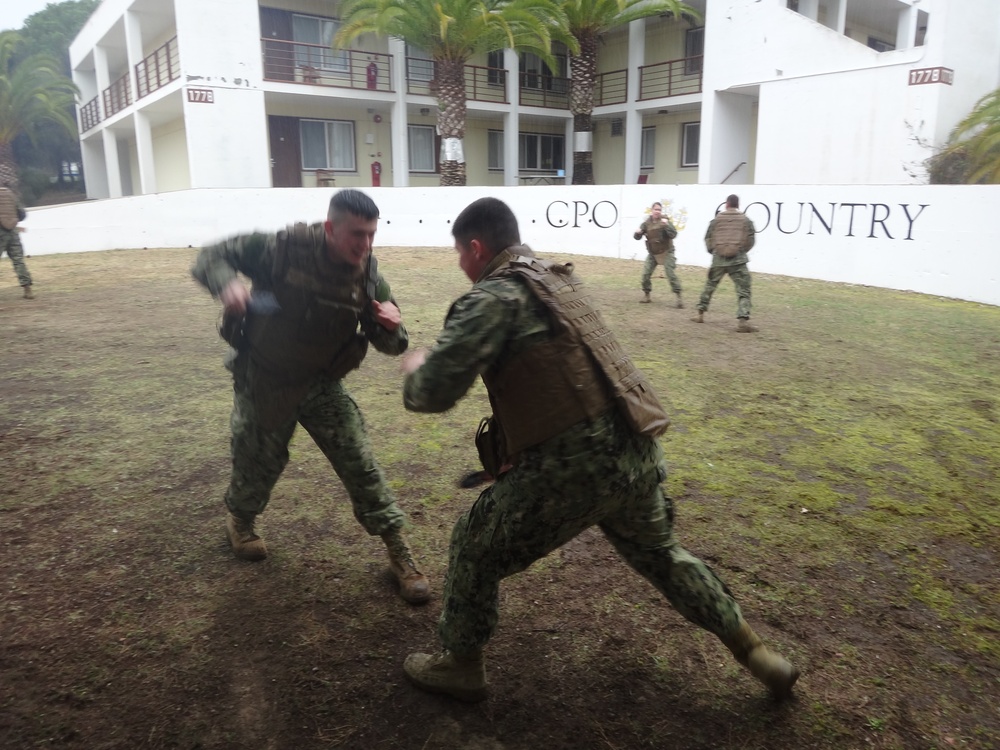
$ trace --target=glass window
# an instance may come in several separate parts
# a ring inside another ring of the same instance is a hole
[[[434,126],[410,125],[408,129],[409,159],[409,171],[414,172],[436,172],[435,153],[435,130]]]
[[[685,55],[684,72],[686,75],[701,74],[703,67],[704,41],[704,27],[688,29],[685,33]]]
[[[502,85],[504,81],[504,54],[502,50],[497,51],[492,51],[487,54],[487,80],[489,85]]]
[[[698,167],[699,160],[700,122],[683,123],[682,153],[680,167]]]
[[[640,168],[653,168],[655,164],[655,141],[656,127],[647,127],[642,129],[641,142]]]
[[[504,131],[488,130],[488,170],[504,170]]]
[[[564,169],[564,146],[565,140],[563,135],[520,133],[519,138],[519,170],[541,170],[552,171]]]
[[[293,40],[304,43],[295,47],[295,62],[298,67],[310,67],[321,70],[344,72],[349,71],[349,57],[347,51],[333,51],[332,46],[333,37],[340,25],[338,21],[303,15],[293,15],[292,20]]]
[[[428,82],[434,79],[434,63],[430,55],[421,49],[406,44],[407,72],[407,76],[408,80]]]
[[[349,121],[300,120],[300,133],[303,169],[331,169],[339,171],[356,171],[354,128],[354,123]]]

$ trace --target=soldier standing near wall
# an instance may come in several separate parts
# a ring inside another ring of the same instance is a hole
[[[652,288],[651,279],[654,268],[659,264],[663,267],[673,292],[676,296],[676,308],[683,308],[681,294],[682,288],[675,271],[676,263],[673,241],[677,234],[677,230],[669,219],[662,215],[662,203],[653,202],[650,215],[633,235],[636,240],[646,237],[647,255],[640,284],[645,297],[640,302],[649,304]]]
[[[255,532],[255,520],[267,505],[272,490],[289,459],[288,446],[298,423],[303,426],[326,456],[348,492],[355,517],[369,534],[382,536],[403,599],[414,604],[429,600],[429,583],[416,566],[401,530],[406,520],[375,459],[360,410],[341,380],[361,364],[369,343],[387,355],[402,355],[409,343],[398,308],[371,252],[380,211],[370,197],[358,190],[340,190],[331,198],[327,221],[311,225],[297,224],[279,233],[235,236],[202,249],[191,272],[225,307],[222,333],[233,347],[227,365],[234,375],[234,401],[231,419],[232,473],[225,501],[228,511],[226,533],[237,558],[260,561],[268,555],[264,542]],[[252,292],[236,277],[239,271],[253,282]]]
[[[755,245],[755,229],[752,221],[739,210],[739,197],[734,194],[727,196],[726,209],[718,214],[709,224],[705,237],[706,250],[713,256],[706,283],[698,303],[698,315],[691,320],[702,324],[712,296],[721,279],[727,274],[733,279],[738,300],[737,318],[738,322],[737,331],[743,333],[756,332],[757,328],[749,323],[751,308],[751,276],[747,267],[749,250]]]
[[[23,248],[19,235],[21,230],[17,225],[26,218],[26,211],[17,196],[7,182],[0,189],[0,256],[6,253],[11,260],[25,299],[33,299],[32,279],[24,261]]]

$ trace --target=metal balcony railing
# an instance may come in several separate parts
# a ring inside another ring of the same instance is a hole
[[[127,73],[110,85],[103,93],[103,105],[106,118],[110,117],[132,104],[132,98],[129,73]]]
[[[85,132],[94,127],[101,121],[100,104],[99,97],[95,97],[80,108],[80,131]]]
[[[502,103],[508,103],[506,95],[506,69],[471,65],[464,65],[466,96],[467,101],[476,101]],[[407,93],[412,94],[434,96],[438,94],[434,61],[421,58],[407,57],[406,61],[407,67]]]
[[[521,105],[565,109],[569,109],[569,95],[570,79],[527,72],[521,72],[519,78],[520,84],[519,101]]]
[[[178,51],[177,38],[174,37],[149,55],[135,66],[135,72],[138,98],[141,98],[159,89],[180,77],[180,67]]]
[[[639,101],[688,94],[700,93],[702,89],[702,79],[703,57],[699,55],[639,67]]]
[[[317,86],[392,92],[391,56],[383,53],[351,49],[343,50],[334,50],[327,46],[266,38],[261,40],[264,68],[264,79],[271,81],[285,81]]]
[[[618,104],[626,102],[627,96],[628,71],[624,69],[599,74],[595,83],[594,100],[594,106]]]

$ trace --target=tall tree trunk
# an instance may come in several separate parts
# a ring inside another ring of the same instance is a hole
[[[595,185],[593,171],[593,152],[592,113],[594,105],[594,93],[596,82],[597,35],[579,35],[580,54],[571,57],[570,62],[572,76],[571,85],[570,108],[574,118],[574,135],[573,154],[574,168],[572,184]]]
[[[466,169],[463,146],[466,123],[465,61],[445,60],[435,60],[435,77],[438,88],[439,111],[438,118],[438,128],[442,141],[443,156],[441,162],[440,186],[466,186]]]
[[[12,142],[0,142],[0,186],[8,186],[16,191],[18,190],[18,174],[17,165],[14,155]]]

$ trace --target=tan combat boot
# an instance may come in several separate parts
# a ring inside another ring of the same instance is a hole
[[[24,299],[34,299],[35,297],[34,293],[33,293],[31,285],[24,285],[23,288],[23,295]]]
[[[746,622],[741,620],[740,626],[734,634],[721,640],[733,654],[739,663],[747,667],[753,676],[769,688],[773,697],[778,701],[790,696],[792,688],[799,676],[799,670],[778,654],[769,650]]]
[[[649,292],[644,292],[644,297],[640,301],[640,303],[650,303],[651,301],[651,293]]]
[[[690,319],[694,322],[699,323],[704,323],[704,311],[698,311],[697,316]]]
[[[250,561],[258,561],[267,558],[267,550],[264,542],[254,531],[254,520],[246,521],[230,512],[227,517],[226,526],[227,535],[233,551],[237,558]]]
[[[737,332],[746,333],[756,332],[760,329],[750,324],[749,319],[740,318],[738,321]]]
[[[418,687],[429,692],[444,694],[468,702],[476,702],[484,700],[487,696],[485,667],[481,652],[461,657],[449,651],[445,651],[435,655],[420,653],[409,654],[404,663],[404,670],[409,679]]]
[[[400,596],[407,602],[413,604],[421,604],[427,602],[430,598],[429,584],[426,578],[417,568],[413,560],[412,555],[407,543],[400,530],[395,529],[380,535],[388,551],[391,571],[397,580],[400,588]]]
[[[676,293],[676,307],[679,309],[683,309],[684,305],[682,300],[681,293],[677,292],[679,293]]]

